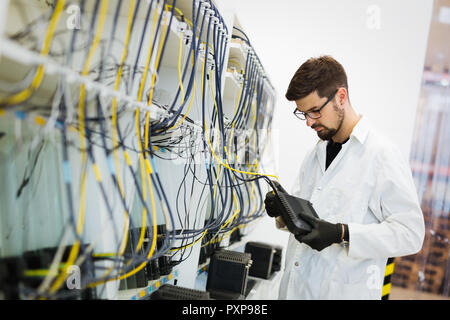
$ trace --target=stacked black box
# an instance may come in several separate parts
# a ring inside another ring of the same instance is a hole
[[[146,287],[149,281],[156,280],[165,275],[169,275],[172,271],[173,267],[170,255],[163,255],[157,258],[152,258],[147,264],[145,268],[121,281],[119,290],[122,290]],[[152,243],[153,239],[152,232],[153,231],[152,227],[146,227],[142,246],[138,252],[135,252],[135,247],[138,242],[140,237],[141,227],[130,229],[125,255],[128,259],[135,255],[139,255],[143,257],[148,256],[149,247]],[[157,238],[155,250],[160,250],[164,243],[166,230],[164,225],[159,225],[157,228]]]
[[[210,300],[209,292],[192,289],[177,286],[169,284],[165,284],[162,286],[150,296],[150,300]]]
[[[212,298],[217,299],[243,299],[246,292],[247,281],[249,269],[252,263],[250,254],[225,250],[219,250],[212,256],[209,268],[206,288]]]
[[[172,271],[172,265],[171,256],[169,253],[158,258],[159,272],[161,277],[162,276],[169,275]],[[157,247],[160,251],[162,247],[166,238],[166,226],[164,225],[159,225],[157,228],[158,235],[157,238]]]
[[[138,241],[140,236],[141,228],[132,228],[128,234],[128,239],[126,248],[125,253],[127,260],[136,255],[144,256],[144,245],[137,251],[135,251]],[[123,284],[121,283],[120,289],[130,289],[142,287],[146,286],[148,282],[147,279],[148,276],[145,267],[136,273],[124,279]]]
[[[252,264],[249,271],[249,275],[251,276],[265,279],[269,279],[272,273],[272,269],[273,259],[275,253],[275,249],[270,245],[264,243],[256,242],[247,242],[245,246],[245,252],[251,254]]]
[[[266,279],[269,279],[272,274],[277,271],[281,270],[281,258],[282,248],[278,246],[260,242],[247,242],[245,248],[245,252],[250,253],[253,262],[251,267],[249,271],[249,275],[255,277]]]
[[[21,257],[5,257],[0,259],[0,299],[11,300],[16,300],[20,299],[19,286],[23,286],[24,280],[25,260]]]
[[[200,252],[199,260],[198,264],[200,265],[206,263],[207,261],[214,253],[219,247],[219,242],[216,242],[216,232],[207,232],[205,236],[203,237]],[[235,232],[231,233],[234,234]]]
[[[282,252],[282,247],[280,246],[273,246],[273,247],[275,251],[272,264],[272,273],[276,272],[281,270]]]
[[[42,270],[49,270],[58,249],[58,247],[47,247],[24,252],[21,256],[8,257],[0,258],[0,296],[4,299],[22,299],[20,291],[30,293],[40,286],[46,275],[32,272]],[[63,300],[89,300],[97,298],[95,288],[83,288],[84,284],[82,280],[94,277],[94,265],[90,253],[86,252],[88,245],[81,245],[79,248],[79,255],[86,255],[84,261],[78,266],[80,274],[72,279],[78,278],[79,282],[74,284],[78,284],[80,288],[70,286],[71,282],[71,269],[67,269],[68,274],[66,279],[52,297]],[[72,246],[66,246],[62,248],[62,263],[68,260]]]

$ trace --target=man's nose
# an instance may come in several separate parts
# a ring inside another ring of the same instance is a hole
[[[307,116],[306,117],[306,123],[308,127],[310,127],[315,123],[315,119],[312,119]]]

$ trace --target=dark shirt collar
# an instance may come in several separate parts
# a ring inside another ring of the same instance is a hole
[[[328,140],[327,147],[340,147],[347,142],[350,138],[349,136],[346,140],[341,143],[337,142],[334,142],[332,139]]]

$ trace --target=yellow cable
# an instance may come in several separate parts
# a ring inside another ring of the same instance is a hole
[[[220,228],[217,232],[211,239],[211,240],[201,246],[203,247],[213,242],[215,238],[219,235],[220,231],[228,225],[231,221],[235,219],[237,215],[241,210],[238,206],[234,190],[233,191],[233,202],[236,206],[237,208],[234,213],[233,216],[228,219]]]
[[[138,140],[139,150],[140,148],[139,159],[141,171],[142,188],[143,200],[146,201],[146,178],[148,175],[144,161],[142,143],[140,137],[141,137],[140,128],[140,124],[139,120],[140,110],[136,109],[135,113],[136,125],[136,132]],[[150,38],[150,44],[146,64],[145,69],[138,94],[138,99],[139,103],[142,100],[143,92],[153,51],[153,43],[155,35],[156,25],[158,14],[158,9],[156,5],[154,15],[152,31]],[[152,207],[153,215],[153,234],[152,249],[155,245],[156,241],[156,231],[157,233],[156,224],[155,207],[153,195],[152,191],[151,180],[147,178],[149,186],[149,190],[151,194]],[[143,242],[145,231],[145,227],[146,223],[145,218],[147,213],[144,205],[143,212],[143,222],[139,241],[138,246],[140,248],[139,244]],[[154,249],[150,251],[149,258],[153,253]]]
[[[185,119],[186,118],[193,103],[195,95],[195,91],[196,83],[194,78],[193,87],[193,92],[190,103],[189,104],[188,108],[186,112],[180,121],[173,126],[168,129],[171,130],[175,128],[181,124]]]
[[[151,105],[152,100],[153,96],[155,83],[156,77],[156,72],[158,69],[160,61],[163,44],[167,31],[167,16],[165,15],[163,28],[163,32],[161,36],[160,45],[158,49],[155,65],[155,73],[153,73],[152,77],[152,81],[150,91],[148,103],[149,108]],[[167,12],[167,8],[166,7],[165,12],[166,13]]]
[[[43,277],[47,276],[50,272],[50,270],[48,269],[28,269],[30,270],[25,270],[23,274],[26,277]],[[65,268],[65,264],[61,263],[58,268],[59,270],[63,270]],[[55,276],[57,275],[57,272],[56,272],[52,275]]]
[[[153,203],[152,185],[151,183],[150,174],[155,170],[151,170],[151,166],[147,155],[149,135],[149,120],[150,114],[151,113],[147,112],[146,117],[145,129],[144,136],[145,134],[144,147],[143,151],[140,143],[140,151],[144,153],[147,164],[148,165],[145,167],[147,179]],[[167,30],[167,16],[165,15],[164,19],[164,23],[163,32],[161,36],[160,45],[158,49],[155,65],[155,71],[152,77],[151,89],[148,104],[150,107],[153,96],[156,74],[160,61],[163,44]],[[157,229],[156,218],[156,213],[154,208],[153,211],[153,218],[154,216],[153,225],[153,234],[154,238],[152,244],[152,249],[149,253],[149,258],[151,257],[150,253],[153,254],[153,251],[156,244]],[[167,11],[167,6],[165,9],[165,14]],[[140,141],[140,134],[138,137]]]
[[[86,91],[85,86],[83,83],[80,88],[79,106],[78,110],[79,114],[79,134],[81,154],[81,161],[83,170],[81,178],[79,210],[78,215],[78,220],[76,230],[77,235],[81,234],[83,230],[85,212],[86,182],[86,161],[87,163],[84,118],[85,98]],[[82,74],[85,75],[89,72],[89,67],[92,57],[98,46],[102,32],[107,11],[108,4],[108,0],[102,0],[99,19],[97,24],[97,28],[94,39],[84,66]],[[77,257],[80,245],[80,241],[76,240],[70,250],[69,257],[63,270],[59,275],[50,288],[50,293],[53,293],[60,288],[67,275],[67,268],[73,264]]]
[[[175,6],[175,11],[181,16],[183,17],[185,21],[187,21],[190,25],[192,28],[193,26],[192,22],[185,17],[181,10],[176,7]],[[166,8],[169,9],[173,7],[172,5],[166,5]]]
[[[222,241],[226,238],[230,236],[234,232],[238,229],[244,228],[244,227],[249,224],[248,223],[242,224],[234,228],[227,234],[223,236],[217,240],[216,240],[210,243],[218,243]]]
[[[113,153],[115,162],[116,178],[120,193],[120,197],[124,197],[123,189],[120,178],[120,170],[118,156],[117,151],[118,147],[117,136],[117,100],[114,96],[112,103],[112,116],[113,146]],[[125,62],[127,55],[127,49],[130,37],[131,29],[131,25],[133,16],[134,0],[130,0],[130,6],[129,10],[128,19],[127,31],[122,58],[119,68],[114,87],[114,91],[117,91],[119,87],[121,75],[123,70],[123,66]],[[128,238],[129,220],[129,214],[125,208],[124,223],[124,228],[123,232],[124,234],[121,245],[119,249],[118,256],[122,256],[125,250]],[[113,269],[112,267],[105,271],[102,277],[106,277]],[[96,285],[103,282],[101,281],[95,283]],[[102,11],[102,17],[104,13],[107,13]],[[127,162],[130,160],[126,157]],[[90,287],[94,286],[91,283]]]
[[[144,161],[143,152],[142,141],[141,143],[140,123],[139,119],[140,114],[140,110],[136,109],[135,113],[136,129],[136,133],[140,152],[139,153],[139,160],[141,172],[142,184],[142,192],[144,201],[146,201],[146,169]],[[152,31],[150,38],[150,44],[145,67],[138,94],[138,101],[140,102],[142,99],[144,88],[153,50],[153,43],[155,35],[155,28],[157,20],[158,14],[158,8],[156,5],[154,15]],[[144,205],[143,211],[143,215],[147,213]],[[141,237],[142,235],[142,229],[141,231]],[[153,222],[156,224],[156,221]]]
[[[193,26],[192,22],[185,17],[184,16],[184,20],[188,22],[191,27],[192,29],[193,27]]]
[[[206,234],[208,230],[207,228],[203,233],[201,237],[194,242],[176,249],[172,249],[168,252],[180,251],[179,250],[187,248],[194,245],[203,239]]]
[[[156,209],[152,187],[152,186],[149,175],[147,175],[152,205],[152,209],[154,222],[153,225],[153,235],[152,244],[149,252],[146,259],[150,259],[153,254],[156,247],[157,233],[156,213]],[[107,280],[109,281],[118,280],[122,280],[138,272],[144,268],[147,264],[149,262],[145,261],[142,263],[136,268],[121,276],[116,277],[112,279]]]
[[[112,127],[113,153],[115,165],[116,177],[117,182],[122,199],[124,195],[123,187],[120,176],[120,170],[118,152],[118,147],[117,116],[117,99],[118,98],[114,97],[112,103]],[[114,88],[114,91],[118,91],[119,87],[124,64],[126,60],[133,18],[133,13],[135,5],[135,0],[130,0],[128,17],[127,26],[127,30],[121,62],[119,66]],[[119,256],[122,256],[125,251],[128,239],[129,223],[129,214],[125,207],[124,214],[124,224],[123,237],[122,242],[119,249]]]
[[[262,175],[277,178],[275,179],[279,180],[277,176],[271,175],[261,174],[254,172],[248,172],[235,169],[232,168],[218,159],[214,151],[210,141],[207,129],[206,119],[204,124],[205,128],[205,132],[208,142],[208,144],[214,157],[220,164],[228,169],[239,172],[247,174],[256,175]],[[212,241],[218,234],[221,230],[227,226],[232,220],[234,220],[237,215],[240,211],[240,209],[239,208],[229,220],[223,225],[221,227],[214,237],[208,242],[208,243]],[[212,90],[212,95],[217,114],[218,110],[216,100],[213,92]],[[205,65],[206,57],[206,53],[203,62],[202,73],[203,75]],[[236,198],[233,190],[233,200],[236,204]],[[203,78],[202,76],[202,92],[204,91],[204,87]],[[233,129],[234,127],[234,121],[233,123]],[[211,91],[212,89],[212,84],[211,86]],[[206,244],[202,245],[205,246]]]
[[[156,5],[155,10],[154,18],[153,22],[152,31],[150,38],[150,41],[149,52],[148,52],[146,64],[145,69],[138,94],[138,101],[140,102],[142,99],[143,92],[150,63],[152,54],[153,52],[153,45],[155,34],[157,20],[158,14],[158,9]],[[139,112],[139,109],[136,109],[136,112]]]
[[[237,60],[233,59],[229,59],[228,62],[234,64],[238,65],[240,69],[239,71],[242,72],[242,68],[243,70],[242,66]]]
[[[211,87],[211,92],[213,99],[214,104],[213,104],[215,108],[217,116],[218,117],[220,116],[219,113],[218,107],[216,101],[213,88],[213,76],[211,73],[211,82],[210,89]],[[220,129],[219,130],[220,132]],[[226,146],[225,147],[226,149]]]
[[[168,129],[171,130],[175,128],[181,124],[185,119],[189,113],[190,110],[194,100],[195,95],[195,91],[196,87],[195,76],[194,78],[193,87],[193,91],[192,95],[188,108],[186,112],[180,121]],[[193,55],[192,58],[192,65],[194,65],[193,60]],[[180,85],[182,85],[181,83]]]
[[[155,222],[153,225],[153,235],[152,244],[148,256],[147,254],[147,259],[150,259],[153,254],[156,247],[157,234],[156,215],[156,210],[153,192],[150,180],[149,182],[149,186],[151,198],[152,206],[153,218]],[[122,280],[138,272],[144,268],[149,262],[145,261],[136,268],[120,276],[116,276],[106,280],[100,280],[96,282],[89,284],[88,287],[94,287],[100,284],[106,283],[111,281]],[[106,253],[98,256],[110,256],[111,254]],[[126,264],[129,265],[129,263]]]
[[[265,174],[254,172],[248,172],[235,169],[228,166],[228,164],[222,162],[216,155],[211,144],[209,137],[207,128],[206,119],[204,125],[205,129],[205,133],[207,138],[208,144],[214,157],[218,162],[221,165],[225,167],[230,170],[241,173],[252,175],[259,175],[263,176],[272,177],[276,179],[276,180],[280,180],[277,176],[273,175]],[[202,78],[202,93],[204,89],[203,80],[203,76]],[[214,96],[213,95],[214,103],[216,106],[216,101]],[[234,127],[234,121],[233,123],[233,129]]]
[[[29,87],[18,93],[1,101],[1,104],[11,105],[18,104],[28,99],[35,90],[39,88],[42,82],[45,73],[45,69],[43,65],[39,65],[35,76]],[[47,56],[50,50],[51,46],[51,41],[53,38],[54,33],[64,7],[65,0],[59,0],[56,4],[53,14],[47,29],[45,37],[43,46],[40,52],[40,56]]]
[[[123,188],[120,177],[120,170],[118,154],[118,147],[117,116],[117,99],[118,98],[114,97],[112,103],[112,126],[113,154],[114,158],[116,175],[116,179],[120,194],[123,199],[124,193]],[[121,62],[118,71],[114,87],[114,91],[118,91],[120,83],[121,76],[123,71],[123,66],[126,60],[128,46],[130,38],[131,28],[133,17],[133,13],[135,4],[135,0],[130,0],[129,10],[128,17],[127,26],[127,30]],[[124,214],[124,221],[123,236],[121,244],[118,252],[118,256],[122,256],[125,250],[128,239],[129,223],[129,214],[125,207]],[[106,277],[115,268],[111,267],[106,270],[101,277]],[[129,162],[128,157],[125,157],[128,165]],[[100,281],[95,283],[96,285],[104,281]],[[94,286],[92,283],[90,287]]]
[[[203,238],[206,234],[208,230],[209,229],[206,229],[201,237],[194,242],[190,244],[186,245],[182,247],[170,250],[170,252],[177,251],[184,249],[196,244],[197,243],[201,240],[203,239]],[[216,180],[214,187],[213,196],[213,201],[215,201],[217,185],[217,182],[219,178],[221,171],[221,167],[219,167],[219,170],[217,175]],[[202,247],[206,245],[207,244],[203,245],[202,246]],[[210,213],[213,214],[213,212]],[[210,242],[211,241],[207,242],[210,243]]]
[[[180,9],[176,7],[174,8],[176,12],[182,16],[184,16]],[[166,9],[169,9],[173,7],[172,5],[167,5],[166,3]]]
[[[213,82],[211,79],[211,90],[211,91],[214,103],[215,109],[216,109],[216,113],[219,114],[217,105],[213,89],[212,81]],[[256,114],[255,112],[254,118],[256,121]],[[228,156],[231,158],[231,155]],[[254,184],[254,181],[251,182]],[[213,77],[211,77],[212,80]],[[256,135],[255,138],[256,139]],[[254,141],[256,142],[256,140]]]
[[[92,256],[95,257],[114,257],[118,255],[115,253],[93,253]]]
[[[157,72],[161,56],[161,55],[163,44],[167,29],[167,17],[165,14],[164,23],[163,32],[161,36],[159,48],[158,48],[156,60],[155,65],[155,71],[152,76],[152,80],[150,90],[148,105],[150,108],[153,97],[155,83],[156,77],[156,72]],[[150,114],[148,111],[146,114],[144,137],[144,155],[147,155],[148,146],[149,126]],[[167,12],[167,6],[165,9],[165,13]],[[140,139],[140,136],[137,137]]]
[[[146,219],[147,213],[146,206],[144,205],[142,211],[142,215],[141,228],[139,240],[136,249],[137,252],[141,247],[143,243],[145,235]],[[145,175],[145,171],[141,169],[142,192],[142,194],[144,203],[146,202],[146,195],[147,193],[146,188]],[[142,167],[142,162],[141,165]]]
[[[152,244],[148,256],[147,254],[147,259],[150,259],[154,252],[156,245],[157,235],[156,214],[156,210],[153,192],[150,180],[149,182],[149,186],[151,198],[153,215],[153,218],[155,222],[153,225],[153,235]],[[94,287],[100,284],[106,283],[106,282],[118,280],[122,280],[138,272],[144,268],[147,264],[149,262],[145,261],[142,263],[136,268],[123,275],[114,277],[110,279],[104,280],[102,280],[89,284],[88,287]],[[149,178],[149,176],[146,177]],[[104,254],[107,255],[109,254]]]
[[[243,85],[244,81],[243,83],[242,81],[238,96],[234,113],[233,118],[234,118],[237,112],[237,111],[239,104],[242,92],[243,92]],[[229,152],[231,152],[231,145],[234,134],[234,128],[236,121],[234,120],[232,124],[230,135],[229,144]],[[231,154],[229,154],[229,158],[231,158]],[[237,150],[236,151],[237,153]]]
[[[153,254],[156,244],[157,231],[156,216],[154,201],[150,177],[149,174],[150,174],[151,166],[149,162],[147,162],[147,166],[144,166],[145,168],[151,196],[153,209],[152,207],[154,221],[153,226],[153,235],[152,246],[149,252],[147,259],[149,259]],[[138,272],[147,265],[147,261],[145,261],[136,268],[125,274],[121,276],[115,277],[104,281],[100,281],[90,284],[90,286],[95,286],[102,283],[115,280],[121,280],[126,278]],[[137,135],[139,143],[141,153],[144,152],[145,154],[148,146],[148,128],[149,112],[147,112],[147,117],[145,139],[145,147],[142,151],[142,145],[140,140],[139,119],[139,114],[140,113],[136,112],[137,126]],[[151,104],[152,98],[156,73],[153,74],[151,90],[149,100],[149,107]],[[155,70],[157,70],[160,58],[162,46],[163,41],[161,40],[160,45],[157,56]],[[167,29],[167,20],[165,17],[163,33],[161,39],[164,39]],[[143,85],[141,82],[140,98],[142,98],[142,91]],[[141,163],[141,169],[142,167],[142,161]],[[157,15],[155,12],[155,16]],[[166,9],[167,12],[167,6]]]
[[[242,224],[232,229],[228,234],[223,236],[217,240],[213,241],[214,240],[214,236],[208,243],[207,242],[204,246],[210,243],[218,243],[220,242],[231,235],[235,230],[245,227],[245,226],[249,224],[248,223]],[[253,211],[250,213],[248,217],[250,218],[254,213],[256,210],[256,206]],[[252,183],[254,184],[254,180]],[[233,215],[232,219],[234,217]],[[217,232],[216,236],[218,234]],[[261,217],[256,217],[259,218]]]

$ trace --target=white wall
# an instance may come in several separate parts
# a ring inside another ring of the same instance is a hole
[[[309,57],[330,54],[342,63],[347,72],[349,83],[349,94],[353,107],[368,118],[374,127],[393,139],[405,155],[409,155],[423,67],[433,2],[429,0],[371,0],[303,0],[299,1],[289,0],[222,0],[235,10],[247,34],[279,94],[275,112],[274,129],[280,131],[275,136],[278,152],[276,159],[281,184],[291,188],[299,166],[307,150],[313,147],[317,139],[316,133],[292,115],[295,105],[284,98],[285,91],[295,71]],[[274,231],[273,220],[267,218],[252,232],[252,237],[260,241],[283,243],[287,238],[286,233]]]
[[[284,94],[291,78],[299,66],[309,57],[330,54],[343,64],[348,76],[350,98],[354,108],[368,117],[374,126],[392,138],[406,155],[409,155],[410,146],[418,98],[432,8],[432,0],[371,0],[324,0],[306,1],[280,0],[276,1],[262,0],[224,0],[233,6],[253,45],[278,92],[278,98],[275,114],[275,128],[280,130],[278,163],[281,182],[290,187],[293,181],[293,175],[304,156],[306,150],[314,145],[317,140],[316,134],[303,123],[293,117],[294,103],[286,101]],[[376,18],[378,9],[379,23]]]
[[[3,33],[6,21],[7,8],[9,7],[9,0],[2,0],[4,1],[0,1],[0,38],[3,37]]]

